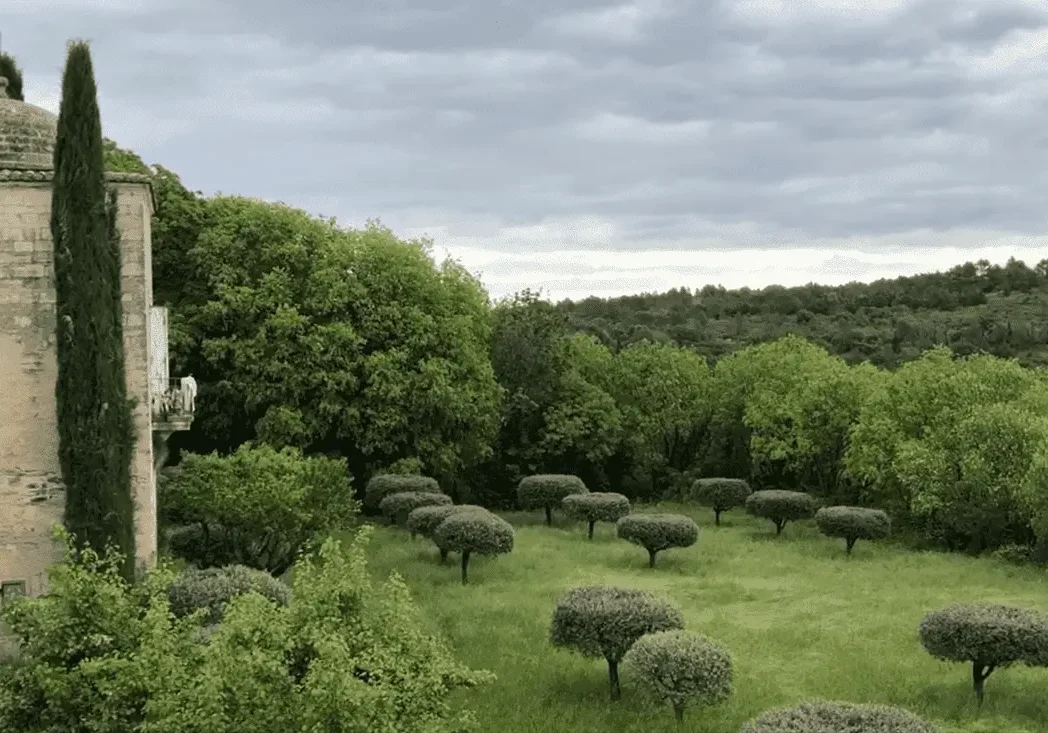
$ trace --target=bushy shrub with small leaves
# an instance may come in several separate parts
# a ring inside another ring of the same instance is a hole
[[[171,611],[176,617],[184,618],[200,608],[206,611],[202,622],[207,626],[221,621],[226,604],[235,597],[251,592],[256,592],[272,602],[286,607],[290,600],[290,589],[286,584],[266,572],[239,565],[200,570],[192,569],[175,579],[168,591]]]
[[[409,514],[405,524],[413,539],[417,534],[427,538],[432,538],[437,527],[450,515],[462,511],[473,511],[488,512],[486,508],[476,505],[446,505],[426,506],[420,507],[414,510]],[[442,551],[442,561],[446,559],[447,551]]]
[[[618,493],[595,492],[584,494],[572,494],[565,497],[562,501],[562,506],[566,514],[571,518],[588,523],[588,538],[593,539],[594,525],[598,522],[616,522],[622,517],[630,513],[631,507],[629,500],[626,496]]]
[[[511,524],[493,513],[484,511],[459,511],[451,514],[437,526],[433,536],[434,541],[443,552],[453,551],[461,553],[461,576],[463,585],[468,582],[467,570],[470,557],[475,554],[492,556],[511,552],[514,545],[515,533]]]
[[[995,669],[1019,663],[1031,666],[1048,667],[1048,615],[1031,610],[999,604],[952,604],[940,610],[929,613],[919,624],[918,633],[921,644],[929,654],[940,660],[972,663],[973,686],[978,702],[982,704],[985,680]]]
[[[714,509],[715,515],[715,525],[719,526],[721,513],[737,507],[743,507],[747,498],[752,492],[750,485],[745,480],[728,478],[705,478],[696,480],[692,485],[690,498],[698,504]]]
[[[681,630],[673,630],[648,634],[640,638],[624,656],[623,665],[657,701],[671,705],[678,722],[683,722],[685,709],[689,704],[714,705],[726,701],[732,694],[733,667],[731,655],[726,649],[703,635]]]
[[[699,527],[692,519],[684,515],[668,514],[630,514],[619,519],[617,523],[617,536],[647,550],[649,554],[649,567],[654,567],[657,553],[667,549],[689,547],[697,542],[699,535]]]
[[[552,510],[561,505],[563,499],[568,495],[590,493],[582,480],[576,476],[559,474],[540,474],[523,478],[518,485],[518,501],[522,509],[529,510],[544,509],[547,527],[552,524]]]
[[[938,729],[902,708],[880,705],[858,704],[814,700],[805,702],[793,707],[770,710],[744,725],[740,733],[865,733],[938,733]]]
[[[392,524],[404,525],[409,514],[415,509],[420,507],[431,506],[452,505],[452,499],[446,494],[425,492],[401,492],[385,496],[379,504],[379,510]]]
[[[410,492],[427,493],[443,493],[436,479],[431,477],[416,475],[386,473],[373,476],[369,481],[365,489],[364,507],[373,510],[378,510],[382,499],[391,494]]]
[[[608,665],[611,699],[618,699],[621,695],[619,679],[619,665],[624,656],[637,641],[647,633],[683,629],[684,621],[680,609],[669,601],[642,591],[602,585],[575,588],[558,601],[553,616],[551,627],[551,642],[556,646],[573,650],[587,657],[604,658]]]
[[[891,532],[891,522],[889,516],[883,510],[848,506],[835,506],[818,509],[815,516],[816,523],[822,534],[828,537],[841,538],[845,540],[847,553],[851,554],[856,541],[861,539],[874,541],[887,538]]]
[[[812,496],[803,492],[776,490],[765,490],[752,493],[746,500],[745,507],[748,514],[770,520],[776,525],[776,534],[780,535],[787,522],[808,519],[814,516],[818,507],[818,501]]]

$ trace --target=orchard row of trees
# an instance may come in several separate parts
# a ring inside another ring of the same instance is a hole
[[[944,348],[930,348],[893,372],[844,359],[817,343],[792,334],[709,360],[695,348],[654,339],[616,348],[573,327],[569,314],[528,290],[493,306],[479,281],[453,260],[435,264],[427,240],[403,241],[375,222],[354,231],[283,205],[229,196],[204,197],[185,188],[173,172],[153,168],[158,207],[153,233],[156,300],[171,305],[174,369],[195,376],[201,385],[197,422],[179,446],[197,453],[233,451],[248,440],[344,459],[359,491],[372,475],[409,462],[461,502],[510,507],[520,478],[537,473],[576,474],[594,491],[614,491],[642,501],[676,495],[700,475],[747,479],[757,488],[803,489],[843,503],[887,509],[900,525],[939,545],[976,552],[1009,544],[1032,546],[1048,515],[1048,386],[1041,372],[989,354],[961,358]],[[110,167],[148,171],[136,156],[109,143]],[[1003,269],[1010,281],[1038,286],[1040,273],[1012,264]],[[975,268],[966,286],[985,293],[980,279],[997,278],[993,269]],[[938,279],[959,283],[968,266]]]

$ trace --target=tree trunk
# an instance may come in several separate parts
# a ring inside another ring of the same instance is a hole
[[[649,550],[649,563],[648,568],[654,568],[656,559],[657,551],[653,551]]]
[[[547,526],[552,526],[552,508],[549,506],[545,506],[545,517]]]
[[[440,563],[445,564],[447,560],[449,552],[448,549],[440,548]]]
[[[608,660],[608,664],[610,688],[610,696],[612,700],[619,700],[621,697],[621,693],[618,670],[618,662],[616,661]]]
[[[775,521],[776,531],[777,536],[781,534],[786,523],[785,521],[779,521]]]
[[[720,526],[720,518],[721,510],[719,510],[715,509],[715,526]]]
[[[468,550],[462,552],[461,563],[461,574],[462,584],[464,585],[468,583],[467,571],[470,554]]]
[[[994,670],[996,665],[992,664],[987,664],[977,661],[973,665],[972,673],[973,687],[977,700],[977,707],[981,708],[984,697],[984,682]]]
[[[846,538],[846,551],[848,555],[851,555],[854,546],[858,538]]]
[[[684,719],[684,706],[682,705],[676,704],[673,706],[675,719],[679,725],[683,725]]]
[[[595,522],[590,520],[589,524],[588,533],[588,539],[593,540]]]

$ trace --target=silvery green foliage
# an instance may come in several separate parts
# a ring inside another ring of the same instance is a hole
[[[745,505],[747,513],[759,517],[771,520],[776,526],[776,534],[780,534],[786,522],[808,519],[814,516],[818,507],[818,501],[812,496],[803,492],[776,490],[764,490],[752,493],[746,500]]]
[[[733,508],[740,507],[744,505],[748,496],[752,493],[751,487],[745,480],[728,478],[703,478],[695,481],[691,488],[691,498],[700,505],[713,509],[715,513],[715,523],[719,525],[720,514]]]
[[[977,698],[982,701],[984,680],[997,668],[1019,663],[1031,666],[1048,667],[1048,615],[1027,609],[997,604],[952,604],[942,609],[927,614],[919,624],[918,633],[921,644],[930,655],[943,661],[970,662],[973,666],[973,685]]]
[[[440,505],[429,505],[416,508],[408,514],[405,524],[412,536],[419,535],[430,538],[438,526],[451,514],[462,511],[478,511],[486,512],[486,508],[475,505],[453,505],[448,503]]]
[[[406,521],[409,514],[416,508],[428,506],[452,505],[452,499],[443,493],[419,492],[399,492],[385,496],[379,503],[379,511],[394,524],[403,525]]]
[[[171,611],[178,618],[186,617],[198,609],[205,609],[203,624],[216,624],[221,621],[226,604],[234,597],[251,592],[256,592],[277,605],[286,606],[290,603],[290,589],[285,583],[266,572],[238,564],[201,570],[192,569],[177,577],[170,587],[168,593]]]
[[[582,480],[576,476],[559,474],[541,474],[526,477],[521,480],[518,486],[518,501],[522,509],[529,510],[543,509],[545,511],[547,524],[551,524],[552,518],[552,509],[561,505],[562,500],[568,495],[590,493]]]
[[[732,695],[733,667],[731,655],[725,648],[703,635],[681,630],[673,630],[648,634],[640,638],[625,655],[622,663],[658,702],[671,704],[678,720],[682,720],[685,707],[692,704],[707,706],[724,702]]]
[[[938,733],[938,729],[902,708],[880,705],[865,705],[814,700],[802,703],[794,707],[771,710],[744,725],[739,733]]]
[[[601,585],[578,587],[566,594],[556,605],[551,626],[551,640],[553,645],[571,649],[587,657],[604,658],[608,662],[612,699],[619,697],[618,664],[629,649],[645,634],[683,628],[684,622],[680,609],[669,601],[642,591]]]
[[[630,514],[619,519],[617,523],[617,536],[645,548],[649,554],[649,567],[654,567],[656,554],[667,549],[689,547],[697,542],[699,535],[699,527],[692,519],[684,515],[670,514]]]
[[[443,493],[436,479],[427,476],[395,474],[378,474],[371,478],[366,487],[364,505],[369,508],[374,509],[378,508],[383,498],[392,494],[407,492],[432,493]]]
[[[819,509],[814,518],[820,531],[826,536],[845,539],[847,552],[850,554],[855,543],[858,539],[875,540],[887,538],[891,532],[891,522],[889,517],[883,510],[848,506],[836,506]]]
[[[631,511],[631,506],[629,500],[626,496],[616,493],[596,492],[584,494],[572,494],[563,498],[562,506],[566,514],[571,518],[589,523],[589,537],[593,536],[593,525],[597,522],[616,522]]]
[[[515,533],[511,524],[502,518],[486,510],[480,511],[461,511],[452,513],[439,524],[433,534],[433,541],[441,551],[443,560],[448,552],[461,552],[461,568],[463,584],[467,583],[467,568],[471,554],[488,555],[497,555],[511,552],[514,545]]]

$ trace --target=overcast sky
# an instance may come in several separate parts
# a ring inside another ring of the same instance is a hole
[[[866,280],[938,269],[983,257],[1000,263],[1013,255],[1032,264],[1048,255],[1048,3],[1038,0],[642,0],[625,4],[588,0],[0,0],[1,45],[23,65],[27,100],[56,111],[66,39],[83,36],[92,42],[106,135],[177,172],[190,188],[281,200],[356,227],[375,217],[405,237],[425,234],[480,276],[494,296],[537,286],[556,299],[722,284],[729,287]]]

